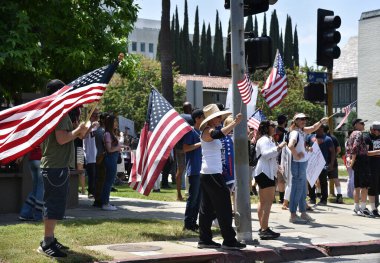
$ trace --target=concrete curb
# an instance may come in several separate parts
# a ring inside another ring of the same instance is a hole
[[[161,263],[168,262],[172,263],[197,262],[227,263],[234,262],[239,262],[239,263],[256,261],[271,262],[283,262],[335,256],[351,255],[369,253],[378,253],[380,250],[380,240],[376,240],[372,241],[339,243],[314,245],[297,245],[293,247],[287,246],[276,249],[266,248],[255,248],[254,250],[248,249],[237,251],[209,250],[205,253],[206,249],[199,253],[179,253],[167,255],[157,255],[138,258],[113,261],[110,262],[127,263],[139,263],[152,262]]]

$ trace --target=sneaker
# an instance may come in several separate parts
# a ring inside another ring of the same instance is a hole
[[[200,249],[207,248],[211,248],[212,250],[212,248],[216,249],[221,247],[221,244],[215,242],[211,240],[211,241],[206,242],[204,241],[200,241],[198,242],[198,246],[196,246]]]
[[[280,237],[280,233],[277,233],[273,231],[269,228],[265,229],[267,230],[261,230],[260,228],[259,233],[260,239],[265,240],[278,239],[276,238]]]
[[[306,220],[308,223],[315,222],[315,221],[316,220],[311,217],[306,213],[302,215],[301,214],[301,219]]]
[[[105,204],[107,205],[102,205],[102,210],[111,211],[116,211],[117,209],[118,208],[110,204]]]
[[[372,211],[372,215],[373,213],[374,217],[380,217],[380,215],[377,209],[373,210]]]
[[[366,208],[362,210],[363,215],[367,217],[374,218],[375,217],[372,213],[372,212],[367,209],[369,208]]]
[[[304,219],[303,219],[297,215],[298,216],[292,217],[290,217],[289,221],[290,223],[299,224],[305,224],[309,221],[307,221]]]
[[[327,205],[327,201],[320,201],[320,203],[319,201],[317,205],[322,206],[326,206]]]
[[[69,247],[62,244],[55,238],[53,242],[54,244],[55,242],[56,247],[59,249],[64,250],[68,250],[69,248]]]
[[[345,203],[343,201],[343,199],[342,194],[337,194],[336,201],[336,203],[341,204]]]
[[[17,218],[21,221],[37,221],[32,217],[26,217],[20,216]]]
[[[245,248],[246,246],[245,244],[241,243],[240,242],[236,240],[235,242],[229,243],[223,242],[223,243],[221,247],[222,249],[231,250],[239,250]]]
[[[360,209],[356,210],[358,209],[354,209],[354,214],[360,216],[365,216],[362,210]]]
[[[67,257],[67,254],[63,252],[57,247],[55,242],[54,242],[47,246],[43,246],[41,240],[40,245],[40,246],[37,250],[37,252],[46,256],[54,258],[60,258]]]
[[[199,230],[194,226],[184,226],[183,229],[183,231],[187,230],[191,231],[196,232]]]

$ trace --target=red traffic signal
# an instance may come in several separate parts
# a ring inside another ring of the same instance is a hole
[[[335,30],[341,26],[341,20],[339,16],[334,16],[334,12],[329,10],[318,9],[317,34],[317,65],[324,66],[328,68],[333,68],[333,59],[336,59],[340,57],[340,49],[337,45],[341,39],[341,35],[339,31]]]

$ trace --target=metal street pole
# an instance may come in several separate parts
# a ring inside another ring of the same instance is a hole
[[[247,112],[246,105],[242,102],[240,94],[237,88],[237,82],[242,79],[245,71],[244,38],[244,23],[243,0],[230,0],[231,20],[231,63],[232,79],[233,111],[234,116],[240,112],[243,114],[243,120],[239,125],[234,128],[234,169],[236,181],[236,205],[237,211],[235,215],[235,222],[237,229],[237,239],[240,241],[252,241],[251,207],[250,200],[250,189],[251,183],[249,179],[248,156],[247,118]]]
[[[328,69],[328,74],[327,87],[326,85],[327,91],[327,96],[328,100],[327,105],[327,116],[331,116],[333,113],[332,105],[333,103],[333,87],[334,89],[333,82],[333,69],[334,68],[330,67]],[[329,118],[328,123],[331,132],[332,130],[333,132],[333,118]]]

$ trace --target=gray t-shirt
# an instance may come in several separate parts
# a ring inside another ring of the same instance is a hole
[[[104,135],[105,129],[103,127],[99,127],[95,132],[95,140],[97,152],[97,157],[101,155],[105,152],[104,141]]]

